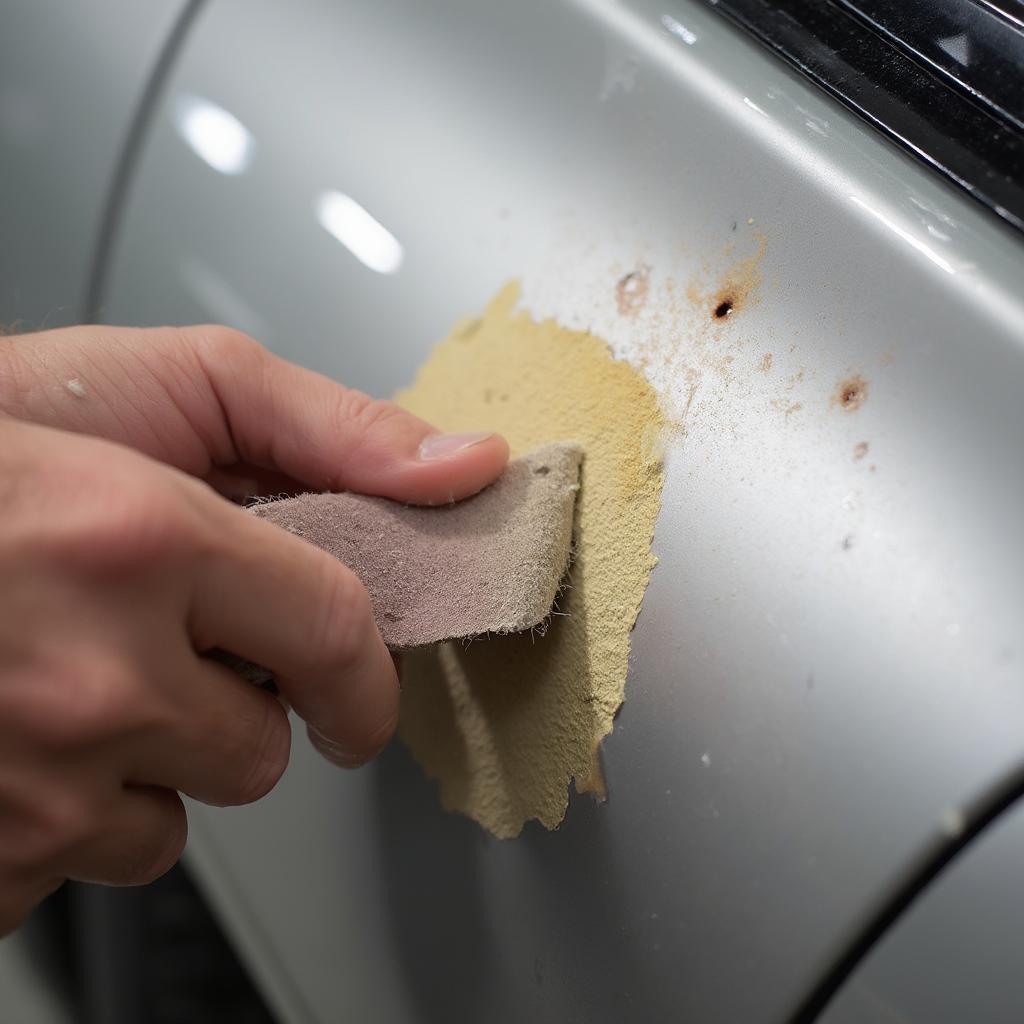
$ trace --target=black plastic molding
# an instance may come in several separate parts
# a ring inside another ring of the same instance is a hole
[[[788,0],[705,0],[708,6],[736,24],[906,150],[941,173],[1017,230],[1024,231],[1024,4],[1017,0]]]

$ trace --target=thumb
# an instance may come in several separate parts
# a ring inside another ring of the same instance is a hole
[[[445,434],[390,401],[375,400],[319,374],[280,359],[244,335],[221,328],[191,328],[189,334],[240,461],[282,473],[315,488],[357,491],[417,504],[442,504],[472,495],[495,480],[508,461],[509,449],[504,439],[490,431]]]

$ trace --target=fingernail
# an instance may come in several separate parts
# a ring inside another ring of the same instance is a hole
[[[336,742],[326,737],[312,726],[307,726],[307,731],[314,746],[318,752],[338,767],[349,769],[361,767],[368,759],[364,756],[360,756],[352,753]]]
[[[419,448],[419,459],[426,461],[448,458],[478,444],[494,436],[492,432],[474,432],[470,433],[436,434],[426,437],[422,442]]]

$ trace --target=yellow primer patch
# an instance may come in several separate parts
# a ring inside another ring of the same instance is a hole
[[[405,656],[399,733],[429,775],[439,780],[442,806],[470,816],[500,838],[515,837],[531,818],[554,830],[564,818],[571,779],[579,790],[604,795],[597,750],[623,700],[632,629],[655,561],[650,548],[662,490],[661,443],[663,420],[654,391],[636,368],[614,359],[605,343],[594,336],[512,313],[520,294],[515,283],[503,287],[482,318],[463,322],[436,349],[410,388],[396,396],[402,405],[448,432],[492,428],[507,437],[515,456],[547,441],[580,441],[585,451],[576,527],[577,551],[568,582],[546,634],[493,637],[464,646],[453,642]]]

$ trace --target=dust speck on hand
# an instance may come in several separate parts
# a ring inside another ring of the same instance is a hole
[[[79,378],[73,378],[66,381],[65,386],[66,390],[76,397],[81,398],[86,397],[86,389]]]

